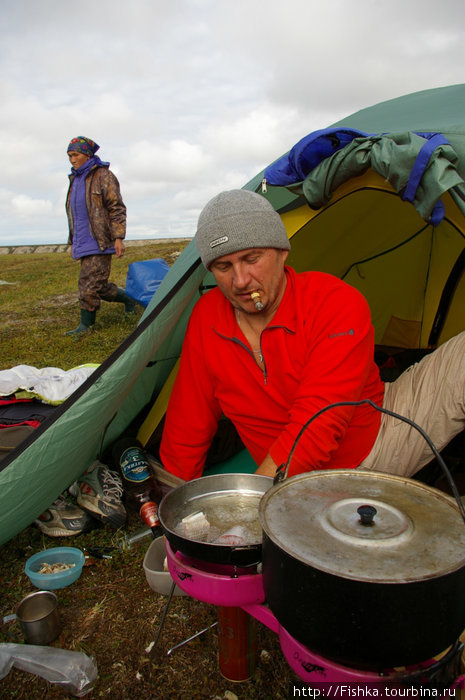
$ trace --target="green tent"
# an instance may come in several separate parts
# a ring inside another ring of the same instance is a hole
[[[464,307],[465,277],[462,273],[465,262],[465,84],[416,93],[378,104],[341,120],[318,142],[317,155],[300,147],[309,145],[306,139],[243,187],[265,195],[282,217],[292,242],[289,263],[299,270],[316,268],[338,275],[364,292],[371,306],[378,345],[390,348],[423,348],[438,344],[465,327]],[[0,544],[4,543],[28,525],[122,433],[156,402],[174,368],[179,356],[187,320],[203,288],[215,283],[211,275],[205,272],[192,241],[168,272],[136,329],[104,363],[35,432],[0,463]],[[287,183],[271,183],[284,174]],[[411,172],[421,175],[412,182]]]

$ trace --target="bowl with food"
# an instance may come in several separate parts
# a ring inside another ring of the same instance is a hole
[[[85,560],[84,554],[80,549],[72,547],[65,546],[52,548],[36,553],[27,560],[25,567],[25,572],[33,585],[37,588],[44,590],[52,590],[66,587],[73,583],[80,577]]]

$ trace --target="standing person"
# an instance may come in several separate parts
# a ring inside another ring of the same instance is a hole
[[[286,463],[301,430],[312,416],[329,405],[368,400],[418,423],[440,450],[465,427],[465,332],[460,333],[404,372],[395,382],[383,384],[374,360],[374,333],[368,303],[360,292],[335,276],[315,271],[297,273],[285,264],[290,246],[284,225],[267,199],[244,189],[217,194],[204,208],[199,218],[195,242],[205,267],[213,273],[218,287],[204,294],[192,312],[184,342],[179,372],[170,398],[160,450],[163,468],[186,481],[202,475],[207,453],[222,415],[230,419],[255,462],[257,473],[274,477],[277,468]],[[314,470],[357,467],[410,476],[434,458],[423,436],[408,424],[376,410],[366,402],[359,405],[339,405],[323,412],[302,434],[292,458],[288,475]]]
[[[124,291],[109,280],[112,254],[122,258],[124,251],[124,240],[126,232],[126,207],[122,199],[118,180],[109,169],[109,163],[103,162],[95,155],[100,147],[89,138],[79,136],[72,139],[67,148],[68,157],[72,167],[69,177],[70,183],[66,200],[66,209],[69,226],[69,236],[68,243],[72,245],[71,252],[72,258],[81,260],[81,266],[78,285],[81,316],[79,326],[65,334],[75,336],[93,330],[96,315],[102,299],[109,302],[120,302],[124,304],[126,314],[134,311],[135,303]]]

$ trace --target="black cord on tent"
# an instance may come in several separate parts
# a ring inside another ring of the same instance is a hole
[[[343,401],[330,404],[317,411],[302,427],[297,436],[293,444],[286,463],[279,466],[276,472],[274,479],[275,484],[281,482],[286,479],[291,461],[298,443],[303,434],[311,423],[318,417],[325,412],[330,409],[341,406],[359,406],[364,404],[368,404],[377,410],[388,415],[401,420],[407,423],[418,431],[427,442],[445,475],[457,503],[459,511],[465,524],[465,509],[459,493],[451,474],[442,457],[430,438],[427,434],[420,426],[410,419],[397,413],[379,406],[369,399],[365,399],[358,401]]]
[[[465,269],[465,249],[462,250],[455,263],[444,286],[432,326],[428,342],[428,347],[436,347],[438,342],[439,337],[445,322],[456,288]]]

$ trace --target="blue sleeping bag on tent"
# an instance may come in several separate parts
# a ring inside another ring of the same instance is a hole
[[[161,258],[154,259],[129,263],[125,290],[127,295],[145,307],[146,307],[169,269],[168,263]]]

